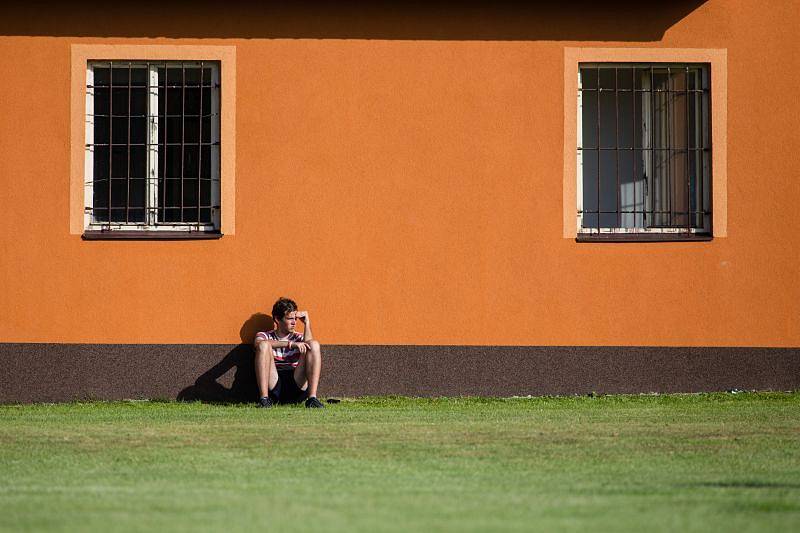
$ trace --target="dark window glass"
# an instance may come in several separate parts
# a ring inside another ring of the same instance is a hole
[[[133,116],[147,116],[147,88],[135,88],[130,90],[131,104],[130,114]]]
[[[195,145],[186,145],[183,150],[183,159],[184,163],[183,168],[183,176],[187,179],[193,179],[199,177],[199,155],[200,153],[199,146]]]
[[[110,69],[108,68],[97,67],[93,69],[94,77],[94,86],[97,87],[103,86],[106,87],[110,84]]]
[[[116,117],[116,116],[111,119],[112,129],[112,144],[117,145],[126,145],[128,142],[128,133],[129,121],[128,117]]]
[[[129,152],[130,156],[129,171],[130,178],[136,178],[145,179],[147,176],[147,150],[145,146],[131,146]]]
[[[111,114],[109,94],[110,93],[108,88],[96,88],[93,90],[94,94],[93,98],[94,110],[94,114],[107,116]]]
[[[598,194],[599,182],[599,176],[598,172],[599,164],[599,150],[583,150],[581,155],[582,157],[583,195],[582,201],[584,210],[583,223],[583,227],[597,227]]]
[[[609,64],[599,68],[595,65],[581,67],[581,137],[579,141],[583,194],[583,213],[582,224],[584,228],[666,228],[703,229],[710,211],[707,192],[710,183],[706,161],[711,155],[705,143],[709,131],[707,69],[704,65],[643,65]]]
[[[616,82],[615,79],[615,68],[599,68],[599,83],[601,89],[615,89]]]
[[[181,143],[183,140],[183,133],[184,119],[180,116],[167,116],[161,124],[163,125],[159,132],[159,134],[163,143],[162,131],[166,138],[168,143]]]
[[[585,149],[592,149],[597,148],[598,130],[597,125],[598,107],[597,103],[598,93],[596,90],[586,90],[582,92],[581,110],[582,116],[582,147]]]
[[[143,145],[147,143],[147,117],[132,117],[130,120],[130,144]]]
[[[201,160],[201,173],[200,177],[204,179],[211,179],[211,170],[212,166],[211,163],[212,151],[215,147],[208,145],[203,145],[200,150]]]
[[[114,65],[112,72],[112,86],[127,87],[129,84],[129,68],[127,65],[121,66]]]
[[[148,83],[148,68],[141,66],[132,68],[131,79],[131,86],[136,87],[147,87]]]
[[[111,178],[128,178],[128,150],[127,146],[112,146],[111,151]]]
[[[619,68],[617,71],[617,77],[618,89],[623,90],[633,90],[633,68]]]
[[[212,189],[219,186],[213,177],[212,155],[218,153],[217,139],[212,133],[219,114],[212,114],[212,98],[218,98],[218,87],[212,86],[212,68],[207,66],[201,69],[197,63],[156,63],[157,83],[148,90],[150,66],[121,62],[97,64],[93,69],[93,136],[89,148],[93,154],[93,213],[95,222],[142,223],[146,221],[148,208],[148,161],[151,157],[157,169],[157,186],[158,205],[153,206],[155,218],[149,222],[211,223],[213,211],[211,205]],[[150,110],[150,89],[157,92],[158,108]],[[158,136],[151,140],[151,119]]]
[[[106,116],[99,116],[95,115],[93,118],[94,132],[94,144],[109,144],[110,136],[109,130],[110,118]]]
[[[185,118],[183,123],[184,131],[184,137],[183,141],[186,143],[199,143],[200,139],[200,128],[201,120],[199,116],[191,116]]]
[[[127,116],[129,113],[129,90],[126,88],[112,88],[112,114],[116,116]]]

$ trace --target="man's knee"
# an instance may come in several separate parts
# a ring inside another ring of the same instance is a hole
[[[265,341],[261,341],[256,343],[255,348],[255,352],[257,356],[273,355],[273,351],[269,343]]]
[[[316,340],[309,340],[311,341],[307,341],[307,343],[312,350],[320,353],[321,347],[320,343]]]

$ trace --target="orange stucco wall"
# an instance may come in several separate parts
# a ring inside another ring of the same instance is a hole
[[[5,225],[0,238],[0,342],[175,343],[238,343],[242,324],[256,312],[268,312],[275,297],[289,295],[311,311],[316,336],[328,343],[368,344],[800,346],[800,237],[795,227],[800,196],[799,164],[800,68],[796,31],[800,21],[799,3],[714,0],[699,5],[654,41],[241,38],[222,39],[12,35],[0,37],[0,71],[5,75],[0,97],[0,204]],[[235,233],[216,241],[168,242],[85,241],[70,232],[70,46],[77,43],[226,45],[236,47]],[[562,198],[564,117],[564,86],[564,48],[568,46],[710,48],[727,50],[728,90],[727,137],[727,236],[703,243],[597,244],[564,239]]]

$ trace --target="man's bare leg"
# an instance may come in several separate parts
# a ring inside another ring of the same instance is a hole
[[[302,390],[308,390],[308,397],[316,397],[321,371],[321,348],[319,342],[315,340],[307,341],[309,349],[305,354],[301,356],[301,361],[294,371],[294,377],[295,381]]]
[[[260,397],[268,396],[269,390],[275,387],[278,380],[278,376],[274,358],[274,353],[269,343],[265,341],[258,341],[255,347],[255,371],[260,394]]]

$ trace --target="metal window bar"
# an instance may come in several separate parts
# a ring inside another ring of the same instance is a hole
[[[615,146],[615,164],[616,186],[616,212],[617,210],[616,224],[617,228],[621,226],[620,202],[620,188],[619,165],[619,80],[619,73],[618,68],[615,67],[614,72],[614,80],[615,88],[614,92],[615,108],[615,112],[614,116],[615,120],[615,138],[614,142]]]
[[[687,66],[684,76],[683,87],[686,92],[684,96],[684,104],[686,108],[686,234],[692,233],[692,178],[689,169],[689,67]]]
[[[706,75],[710,76],[710,72],[706,71],[700,71],[698,78],[698,85],[704,91],[697,93],[700,101],[698,114],[700,115],[700,127],[698,137],[698,145],[703,149],[696,154],[699,161],[699,176],[698,178],[702,191],[705,186],[706,173],[705,170],[705,158],[708,153],[709,156],[709,172],[710,170],[711,161],[710,154],[706,151],[711,149],[710,143],[711,139],[711,121],[705,123],[701,120],[703,116],[711,116],[710,102],[708,98],[706,80]],[[710,214],[710,208],[708,213],[703,212],[701,216],[703,226],[711,227]],[[704,208],[706,204],[705,197],[706,192],[701,193],[701,204]],[[709,200],[708,205],[711,205],[711,184],[709,179],[709,186],[707,194],[709,194]],[[706,216],[710,218],[706,225]],[[706,140],[708,134],[708,145]]]
[[[706,143],[705,130],[703,126],[703,116],[711,116],[711,112],[708,106],[704,106],[706,100],[704,93],[698,93],[700,103],[698,112],[697,112],[700,124],[700,127],[697,134],[697,147],[703,149],[698,151],[696,157],[698,160],[700,173],[697,179],[700,185],[700,202],[701,210],[704,210],[706,203],[705,193],[703,190],[706,184],[705,177],[705,153]],[[701,88],[705,89],[704,82],[704,75],[701,73],[698,81]],[[706,213],[701,214],[701,224],[706,225]]]
[[[672,227],[673,215],[673,208],[672,195],[673,187],[672,183],[671,166],[673,153],[672,146],[672,134],[670,126],[671,119],[670,108],[670,101],[672,94],[670,91],[671,87],[671,71],[668,67],[667,72],[666,85],[667,91],[664,95],[665,122],[667,153],[667,157],[665,162],[666,174],[666,202],[668,207],[669,213],[667,226]]]
[[[189,115],[186,111],[186,68],[198,69],[198,62],[164,62],[128,61],[125,69],[125,62],[105,61],[91,61],[87,66],[87,86],[86,157],[87,171],[85,212],[87,229],[113,229],[155,229],[165,225],[169,228],[194,226],[195,230],[219,229],[219,119],[219,66],[211,62],[199,61],[198,82],[200,97],[198,113]],[[193,178],[185,175],[186,139],[186,118],[197,119],[197,154],[197,197],[193,207],[185,205],[184,180]],[[132,220],[132,210],[137,213],[143,208],[132,205],[134,195],[131,189],[134,178],[141,179],[131,175],[133,146],[146,147],[145,158],[149,179],[145,179],[144,221]],[[159,186],[165,187],[169,177],[167,151],[170,146],[180,147],[180,198],[177,207],[166,203],[166,190],[159,192]],[[147,115],[133,113],[133,68],[143,68],[147,74]],[[114,146],[121,146],[114,142],[114,118],[124,119],[125,131],[125,172],[114,166]],[[107,115],[94,105],[97,98],[95,72],[97,68],[108,69],[108,83],[101,88],[108,93]],[[95,179],[94,162],[96,147],[107,148],[107,177]],[[144,144],[132,142],[132,118],[149,118],[149,127],[146,127]],[[181,89],[181,114],[169,115],[167,88]],[[127,90],[127,114],[114,113],[114,88]],[[181,118],[181,142],[168,142],[168,121],[170,117]],[[95,133],[96,121],[100,117],[106,119],[108,124],[107,143],[99,142]],[[107,183],[106,199],[107,205],[94,208],[97,183]],[[181,69],[181,85],[168,83],[167,68],[179,65]],[[180,211],[179,221],[165,223],[164,208],[175,207]],[[127,70],[127,83],[114,83],[114,68]],[[209,147],[211,156],[205,163],[209,171],[208,180],[203,179],[203,147]],[[115,180],[125,182],[124,204],[114,186]],[[211,198],[203,202],[202,193],[202,181],[208,181]],[[203,118],[209,118],[211,126],[206,143],[203,137]],[[163,98],[164,122],[160,125],[158,108],[159,98]],[[204,109],[203,98],[207,89],[212,109]],[[188,223],[186,213],[187,208],[196,209],[196,215]],[[158,82],[157,70],[161,66],[164,70],[163,85]],[[205,69],[210,68],[209,83],[205,82]],[[163,143],[159,143],[159,127],[163,128]],[[202,209],[207,209],[212,216],[202,216]],[[114,207],[114,198],[122,206]],[[164,93],[159,95],[158,89],[164,87]],[[163,202],[163,209],[159,210],[159,201]]]
[[[182,83],[181,90],[181,144],[180,151],[181,155],[180,166],[180,221],[185,223],[184,204],[184,176],[185,148],[185,118],[184,114],[186,106],[185,97],[185,87],[186,83],[185,74],[185,63],[181,63],[181,79]]]
[[[600,220],[601,216],[600,211],[601,194],[600,189],[601,160],[600,156],[601,140],[601,104],[600,69],[598,65],[597,70],[597,115],[597,146],[598,150],[597,155],[596,189],[597,193],[596,199],[597,205],[597,212],[596,223],[597,233],[600,234]]]
[[[697,104],[701,100],[698,93],[693,91],[692,96],[694,104],[694,122],[695,138],[693,147],[695,159],[694,172],[695,170],[696,187],[698,191],[697,202],[697,206],[700,207],[704,205],[703,186],[704,188],[702,166],[698,164],[701,163],[702,153],[698,151],[698,147],[702,146],[700,139],[702,135],[702,106]],[[695,89],[702,86],[700,77],[696,71],[694,78],[694,83]],[[700,217],[696,218],[695,223],[700,226],[705,226],[704,216],[700,214]]]
[[[200,144],[202,141],[202,131],[203,121],[201,117],[198,122],[199,127],[197,152],[198,156],[197,169],[197,218],[198,228],[202,221],[201,210],[201,206],[202,202],[201,197],[202,162],[202,147]],[[203,66],[203,62],[200,63],[199,84],[200,87],[199,92],[199,109],[201,116],[203,109],[203,91],[202,89],[204,73]]]
[[[111,229],[112,213],[112,201],[113,179],[112,155],[113,151],[113,119],[109,119],[108,126],[109,143],[108,156],[108,197],[107,214],[108,228]],[[109,87],[108,91],[109,97],[109,115],[113,114],[113,95],[114,91],[113,74],[113,62],[109,62]]]
[[[654,150],[655,144],[655,96],[654,69],[652,65],[650,67],[650,83],[649,87],[650,91],[650,107],[648,111],[649,117],[643,117],[645,124],[648,118],[650,119],[650,126],[649,130],[650,136],[650,142],[649,146],[650,150],[650,168],[645,169],[650,175],[650,180],[654,180],[656,163]],[[645,178],[645,187],[646,203],[650,203],[651,211],[650,215],[651,225],[654,221],[653,204],[653,195],[649,194],[651,190],[655,193],[657,187],[648,185],[648,180]],[[645,227],[647,227],[647,223],[645,220]]]
[[[164,90],[163,94],[164,108],[164,114],[165,118],[164,123],[163,148],[163,165],[158,186],[159,193],[159,207],[166,206],[167,188],[167,173],[168,133],[169,120],[166,118],[169,111],[169,89],[167,88],[169,77],[169,66],[166,62],[164,65]],[[161,216],[159,221],[164,222],[167,217],[167,209],[163,207],[160,211]],[[159,88],[162,81],[158,80]]]
[[[131,79],[132,69],[131,62],[128,62],[128,84],[127,93],[128,97],[127,108],[127,123],[126,146],[126,191],[125,214],[125,221],[127,225],[130,221],[130,169],[131,165],[130,156],[131,148],[130,144],[131,138],[131,120],[130,116],[131,112],[131,101],[132,97],[131,84]]]
[[[597,170],[594,188],[597,195],[594,210],[582,205],[579,214],[580,226],[591,233],[601,233],[604,229],[626,233],[641,231],[636,214],[642,214],[641,232],[680,232],[689,235],[695,232],[706,232],[710,230],[707,220],[711,213],[709,203],[705,198],[705,167],[710,150],[705,141],[710,124],[707,101],[709,88],[705,81],[708,66],[693,64],[613,64],[581,66],[581,72],[591,67],[596,77],[597,87],[588,89],[581,83],[578,88],[580,102],[586,92],[596,91],[595,100],[597,105],[595,130],[597,142]],[[615,139],[613,147],[603,147],[601,141],[602,129],[610,127],[602,122],[601,93],[612,89],[601,87],[601,72],[602,68],[614,68]],[[601,153],[614,150],[616,193],[616,209],[612,211],[602,209]],[[619,93],[632,93],[631,111],[633,128],[631,147],[620,146],[620,114]],[[620,152],[631,151],[632,157],[631,177],[633,192],[632,209],[622,208],[620,165]],[[679,95],[684,96],[685,132],[685,154],[681,154],[679,142]],[[630,68],[632,77],[630,89],[620,88],[619,76],[620,68]],[[637,153],[639,149],[643,160],[643,191],[637,191]],[[636,130],[639,123],[643,125],[649,145],[642,143],[641,149],[636,148]],[[603,228],[600,215],[616,215],[616,228]],[[642,114],[637,122],[637,93],[647,98],[650,106],[642,106]],[[638,89],[637,68],[647,71],[649,86],[644,83]],[[686,194],[685,210],[679,206],[682,188],[679,181],[681,177],[685,180]],[[656,70],[666,75],[663,88],[656,85]],[[633,214],[629,227],[623,228],[622,214]],[[641,213],[637,208],[637,192],[641,192],[644,203]],[[690,122],[690,95],[694,100],[694,125]],[[586,227],[585,215],[595,215],[594,225]],[[691,152],[696,153],[695,162],[696,173],[692,172]],[[579,128],[592,127],[579,117]],[[685,160],[685,170],[680,172],[680,156]],[[679,74],[684,74],[682,90],[678,85]],[[695,135],[695,146],[691,145],[692,128]],[[579,153],[585,149],[580,142]],[[685,224],[679,217],[686,215]],[[694,88],[689,87],[692,76]],[[693,196],[692,183],[696,184]]]
[[[631,96],[632,125],[631,134],[631,160],[632,166],[631,171],[633,196],[632,200],[633,208],[633,215],[632,226],[637,229],[637,214],[636,207],[637,203],[636,174],[636,147],[637,131],[636,112],[636,95],[635,91],[636,83],[636,69],[631,66],[631,87],[632,91]]]
[[[217,227],[221,227],[221,213],[219,207],[213,207],[221,205],[221,193],[219,181],[216,187],[212,186],[214,181],[209,182],[211,194],[210,199],[211,209],[210,207],[211,220]],[[219,168],[221,160],[221,155],[219,148],[209,147],[210,156],[209,177],[213,180],[214,176],[213,169]],[[219,138],[221,125],[221,118],[218,120],[209,120],[210,124],[210,139]],[[210,69],[210,79],[213,85],[221,86],[220,73],[220,69]],[[210,112],[219,114],[220,104],[219,98],[210,98]]]

